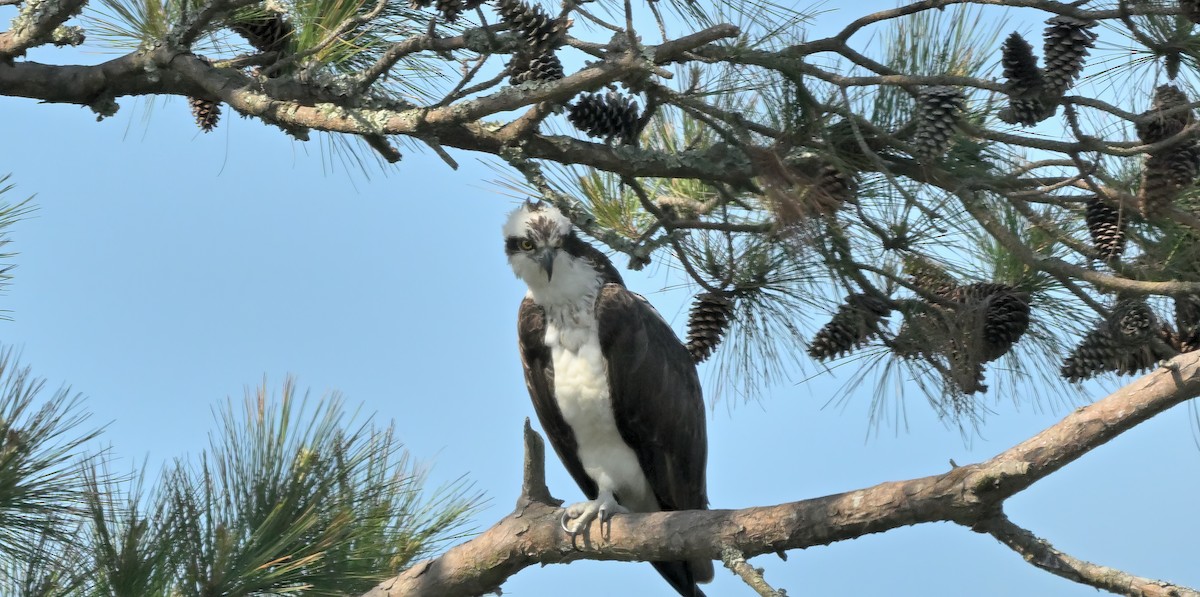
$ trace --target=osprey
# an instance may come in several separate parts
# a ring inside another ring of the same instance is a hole
[[[589,500],[567,507],[561,525],[573,537],[598,517],[603,525],[614,513],[707,508],[705,471],[707,454],[704,404],[693,358],[656,310],[641,296],[626,289],[619,273],[605,255],[579,238],[568,219],[552,205],[527,202],[509,216],[504,228],[506,254],[514,273],[529,286],[518,315],[519,343],[526,381],[536,414],[555,451]],[[711,560],[652,562],[659,573],[684,597],[704,597],[696,584],[711,581],[714,572]]]

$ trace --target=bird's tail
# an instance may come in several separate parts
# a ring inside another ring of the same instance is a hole
[[[652,564],[656,569],[682,597],[705,597],[704,593],[698,588],[697,583],[706,583],[712,580],[714,573],[713,561],[705,560],[694,560],[696,561],[653,562]]]

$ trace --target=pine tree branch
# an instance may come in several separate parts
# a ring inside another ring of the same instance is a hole
[[[0,34],[0,64],[11,61],[15,57],[23,56],[28,49],[53,41],[55,30],[69,18],[80,11],[88,0],[26,0],[17,17],[13,19],[11,29]]]
[[[1064,278],[1086,281],[1100,288],[1111,291],[1177,296],[1200,294],[1200,283],[1181,281],[1149,281],[1133,280],[1107,274],[1068,263],[1057,258],[1041,256],[1025,245],[1017,236],[995,220],[995,216],[978,201],[970,191],[963,191],[955,194],[960,198],[960,203],[990,235],[1030,267]]]
[[[1019,554],[1030,564],[1066,579],[1117,594],[1144,597],[1200,597],[1200,591],[1166,582],[1137,576],[1105,566],[1098,565],[1075,558],[1056,549],[1053,545],[1014,523],[1004,515],[997,515],[975,529],[989,534]]]
[[[581,560],[658,561],[702,558],[721,559],[723,550],[734,549],[748,557],[789,549],[823,545],[919,523],[948,521],[993,534],[1022,553],[1050,553],[1000,521],[1002,502],[1099,446],[1169,408],[1200,395],[1200,352],[1179,356],[1166,366],[1146,375],[1089,406],[1082,407],[1039,434],[982,463],[958,467],[942,474],[881,485],[834,495],[771,506],[742,509],[626,514],[615,517],[604,535],[588,534],[574,544],[559,526],[562,509],[545,501],[543,464],[529,462],[539,456],[526,431],[527,445],[525,490],[518,509],[481,534],[435,558],[421,562],[369,591],[362,597],[395,597],[425,595],[453,597],[495,592],[506,579],[527,566]],[[1121,572],[1079,565],[1072,580],[1125,595],[1144,595],[1153,582]],[[1177,595],[1194,595],[1196,591],[1176,586]]]
[[[1076,2],[1069,3],[1052,0],[922,0],[891,9],[877,12],[860,18],[852,22],[836,35],[826,39],[844,42],[865,27],[887,20],[894,19],[933,9],[941,10],[948,6],[968,4],[1001,6],[1011,8],[1021,7],[1038,9],[1053,14],[1091,20],[1112,19],[1124,15],[1173,15],[1179,12],[1177,6],[1170,4],[1155,4],[1147,3],[1123,9],[1089,10],[1082,7],[1087,4]],[[804,45],[823,45],[828,40],[815,40]]]

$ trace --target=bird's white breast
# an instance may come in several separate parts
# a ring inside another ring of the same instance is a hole
[[[634,511],[657,511],[658,506],[634,451],[627,445],[618,432],[613,412],[607,376],[607,364],[601,352],[597,325],[591,304],[575,306],[546,307],[547,318],[544,341],[550,350],[553,364],[555,397],[563,417],[573,430],[578,446],[578,455],[586,472],[597,484],[601,491],[611,491],[617,494],[622,505]]]

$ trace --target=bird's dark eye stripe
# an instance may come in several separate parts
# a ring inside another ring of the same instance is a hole
[[[527,237],[508,237],[505,241],[506,254],[512,254],[523,251],[530,251],[534,249],[535,243],[533,240]]]

